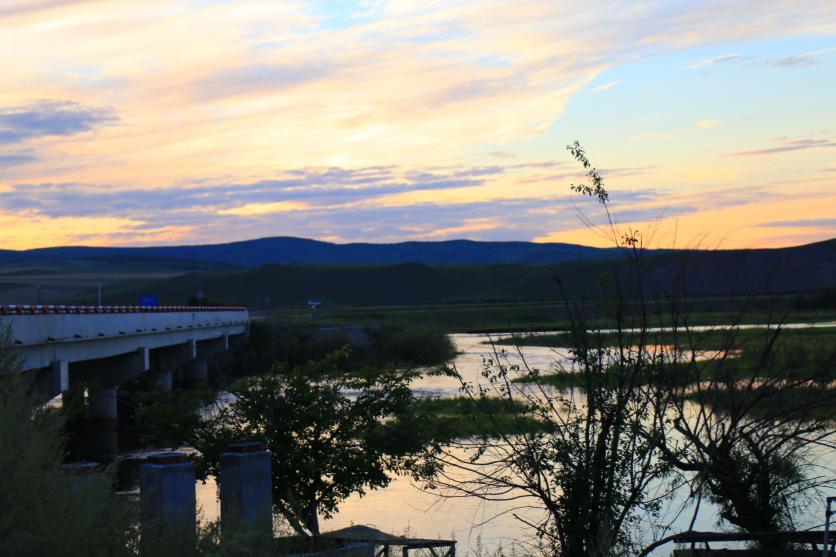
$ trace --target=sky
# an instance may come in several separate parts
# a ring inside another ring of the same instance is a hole
[[[161,245],[223,242],[269,236],[300,236],[342,243],[453,239],[554,241],[608,246],[612,241],[602,206],[569,190],[585,177],[565,146],[579,140],[604,178],[617,231],[636,230],[646,245],[657,247],[780,247],[836,238],[836,2],[793,0],[725,1],[423,0],[286,1],[282,0],[1,0],[0,17],[0,249],[22,249],[60,245]]]

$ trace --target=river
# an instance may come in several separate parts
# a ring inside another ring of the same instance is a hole
[[[352,496],[342,504],[338,515],[322,521],[322,530],[329,530],[357,524],[369,525],[390,533],[408,533],[417,537],[457,539],[459,556],[494,553],[501,547],[507,550],[517,541],[530,541],[529,533],[511,513],[518,503],[487,502],[475,497],[446,498],[437,492],[427,491],[407,477],[395,477],[386,489],[371,491],[363,497]],[[458,353],[453,363],[464,380],[476,383],[484,380],[481,375],[483,358],[493,354],[486,335],[476,334],[456,334],[451,336]],[[655,524],[648,516],[642,520],[638,539],[647,543],[664,535],[688,529],[692,512],[690,507],[681,508],[686,494],[681,489],[665,503],[660,523],[668,524],[673,517],[670,532],[660,534],[661,524]],[[417,396],[453,397],[460,394],[458,381],[450,377],[425,375],[413,384]],[[564,350],[542,347],[528,346],[523,349],[527,365],[547,372],[556,361],[565,359]],[[211,480],[205,484],[198,483],[198,502],[205,520],[215,519],[219,513],[215,484]],[[712,504],[703,500],[694,528],[698,530],[717,530],[718,511]],[[799,516],[801,525],[812,526],[821,522],[823,515],[814,502],[806,516]],[[672,548],[668,546],[655,551],[653,555],[669,555]],[[538,513],[529,509],[522,513],[525,517],[536,518]],[[508,357],[519,363],[519,357],[511,352]],[[660,493],[669,486],[660,485],[655,488]],[[821,458],[833,459],[834,455],[830,453]],[[524,553],[526,547],[520,547],[517,552]]]

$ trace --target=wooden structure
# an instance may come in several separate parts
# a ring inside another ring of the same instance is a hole
[[[389,534],[368,526],[357,525],[322,534],[321,538],[332,540],[348,545],[367,544],[374,547],[369,557],[391,557],[392,548],[401,547],[402,557],[409,557],[409,551],[424,549],[428,550],[433,557],[455,557],[456,540],[438,540],[418,538],[411,538]]]
[[[677,549],[673,551],[673,556],[678,557],[726,555],[730,557],[749,555],[770,555],[778,557],[836,555],[828,550],[836,541],[836,532],[831,531],[827,533],[818,529],[817,531],[767,532],[710,532],[688,531],[676,534],[660,540],[644,549],[638,557],[644,557],[653,550],[668,543],[683,544],[690,544],[690,549]],[[722,542],[755,542],[776,548],[772,550],[764,549],[753,550],[745,549],[711,549],[710,544]],[[800,546],[805,545],[811,549],[783,549],[789,544]],[[827,547],[822,547],[827,538]]]

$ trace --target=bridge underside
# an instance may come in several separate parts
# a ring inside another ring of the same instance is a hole
[[[29,313],[0,315],[0,326],[8,327],[23,370],[35,374],[35,383],[40,393],[49,399],[80,385],[95,385],[101,389],[114,389],[149,372],[152,383],[170,390],[175,372],[180,371],[199,380],[207,378],[207,364],[228,351],[231,342],[243,337],[248,331],[249,318],[246,308],[197,309],[193,308],[123,308],[121,312],[110,308],[94,308],[93,313],[33,311]]]
[[[155,349],[139,348],[129,353],[109,357],[71,362],[59,360],[44,368],[28,371],[34,374],[35,385],[40,395],[46,399],[50,399],[72,388],[83,386],[94,386],[98,388],[117,388],[142,376],[147,373],[151,381],[162,390],[170,390],[175,377],[179,375],[200,383],[208,381],[208,364],[225,357],[230,347],[245,336],[240,334],[178,344]]]

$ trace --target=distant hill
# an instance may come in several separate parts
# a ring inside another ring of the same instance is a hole
[[[393,265],[299,265],[273,264],[237,271],[190,273],[176,278],[147,282],[140,288],[126,288],[109,294],[119,303],[133,303],[141,293],[157,293],[162,303],[182,303],[199,290],[211,299],[253,306],[303,306],[308,299],[316,299],[330,305],[378,305],[457,302],[552,300],[560,296],[555,277],[559,276],[569,296],[601,297],[618,283],[625,289],[635,291],[634,274],[623,259],[611,257],[618,252],[608,252],[608,258],[530,265],[513,264],[431,265],[420,263],[405,263]],[[803,292],[836,286],[836,243],[836,239],[809,245],[780,249],[669,252],[648,254],[643,289],[648,295],[661,296],[673,291],[686,292],[690,295],[775,294]]]
[[[505,242],[485,242],[466,240],[458,240],[435,242],[407,242],[387,244],[356,243],[340,244],[290,237],[271,237],[232,243],[159,247],[56,247],[20,251],[0,250],[0,263],[33,263],[43,261],[110,259],[138,260],[143,258],[172,261],[199,261],[246,267],[255,267],[269,263],[321,265],[337,264],[382,265],[409,263],[439,264],[538,264],[607,258],[617,255],[618,249],[606,249],[561,243]]]
[[[105,255],[86,259],[37,259],[25,261],[0,262],[0,304],[61,304],[73,300],[79,303],[92,303],[96,301],[96,287],[101,283],[105,289],[133,284],[141,285],[147,282],[180,275],[190,272],[219,271],[242,268],[225,263],[148,257],[116,256]]]

